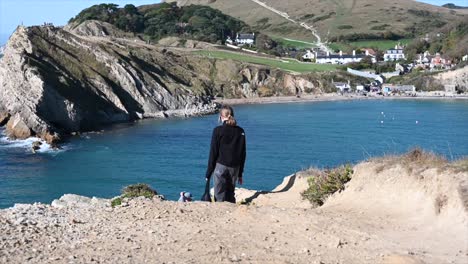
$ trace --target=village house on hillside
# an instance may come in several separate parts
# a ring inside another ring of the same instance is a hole
[[[431,62],[431,66],[434,68],[441,68],[450,69],[452,64],[452,60],[449,58],[445,56],[443,56],[439,53],[435,53],[437,54],[432,58]]]
[[[417,55],[417,59],[415,61],[416,64],[419,65],[425,65],[430,63],[432,59],[432,58],[431,54],[427,51],[424,52],[424,53]]]
[[[424,52],[424,53],[417,55],[417,59],[414,61],[416,65],[416,67],[426,69],[431,69],[431,70],[435,68],[442,69],[450,69],[452,66],[452,60],[446,56],[439,54],[441,53],[436,53],[435,55],[431,55],[428,51]]]
[[[316,63],[323,64],[329,63],[334,64],[347,64],[353,62],[360,62],[363,58],[367,56],[371,57],[372,62],[376,64],[376,60],[375,56],[372,55],[371,56],[367,50],[365,54],[356,54],[355,50],[354,49],[352,55],[345,54],[341,51],[337,54],[331,54],[328,51],[326,55],[320,55],[316,52],[314,58],[315,56]],[[302,57],[305,59],[305,57],[303,57],[309,54],[305,53],[307,54]]]
[[[348,81],[347,83],[341,82],[333,82],[333,84],[341,93],[350,92],[351,90],[350,82]]]
[[[239,33],[235,36],[237,37],[233,40],[228,36],[227,40],[226,38],[226,43],[231,44],[236,44],[240,46],[246,45],[254,45],[255,41],[255,33],[243,33],[239,34]]]
[[[406,56],[405,56],[403,47],[396,45],[395,48],[387,50],[384,55],[384,61],[395,61],[402,60],[406,59]]]
[[[371,56],[376,56],[377,54],[377,53],[374,49],[370,48],[362,48],[361,51],[362,51],[366,54],[370,55]]]
[[[311,61],[315,59],[315,52],[314,54],[311,50],[307,50],[305,54],[302,57],[304,61]]]

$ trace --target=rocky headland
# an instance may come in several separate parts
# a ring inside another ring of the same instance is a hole
[[[248,204],[208,203],[204,202],[182,203],[162,200],[158,197],[125,199],[120,205],[112,207],[109,199],[90,198],[74,195],[66,195],[50,204],[18,204],[11,208],[0,210],[0,263],[7,263],[270,263],[383,263],[387,264],[432,263],[467,263],[468,259],[468,179],[467,160],[448,162],[437,157],[416,151],[402,156],[373,159],[354,166],[352,175],[344,190],[328,197],[323,205],[318,207],[300,196],[309,186],[308,179],[322,174],[316,169],[305,170],[288,177],[275,190],[267,192],[237,189],[237,199]]]
[[[86,21],[80,24],[63,27],[46,26],[18,27],[7,43],[4,56],[0,61],[0,125],[6,125],[6,132],[9,137],[23,139],[34,135],[50,143],[59,141],[63,137],[75,132],[95,130],[112,123],[133,121],[138,119],[176,116],[188,116],[211,113],[218,107],[210,100],[214,97],[235,98],[248,98],[277,95],[318,94],[330,89],[329,81],[318,74],[299,75],[261,66],[225,60],[208,59],[197,55],[192,52],[197,43],[191,43],[192,48],[151,45],[127,32],[123,32],[104,22],[94,21]]]

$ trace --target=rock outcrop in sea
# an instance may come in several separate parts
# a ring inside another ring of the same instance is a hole
[[[87,21],[80,25],[69,25],[64,28],[49,26],[18,27],[7,43],[4,56],[0,61],[0,125],[6,125],[6,134],[12,138],[24,138],[36,136],[45,140],[49,143],[59,141],[61,137],[79,131],[87,131],[99,129],[104,125],[119,122],[126,122],[144,118],[165,117],[173,115],[187,116],[211,113],[216,110],[216,105],[211,102],[211,97],[238,98],[279,95],[294,95],[300,93],[320,93],[325,86],[313,75],[297,75],[266,67],[231,61],[211,59],[194,54],[192,49],[151,45],[140,39],[120,31],[109,24],[96,21]]]

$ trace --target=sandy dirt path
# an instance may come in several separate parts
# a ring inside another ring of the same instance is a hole
[[[407,165],[405,160],[386,159],[382,161],[365,162],[355,166],[352,178],[343,192],[335,194],[321,207],[315,208],[307,201],[302,200],[300,194],[307,186],[308,171],[288,177],[273,192],[238,191],[244,198],[255,197],[248,206],[224,203],[182,203],[142,198],[137,198],[123,202],[122,206],[110,207],[108,200],[67,195],[49,205],[17,205],[12,208],[0,210],[0,263],[263,263],[344,263],[349,264],[384,263],[388,264],[443,263],[468,263],[468,182],[467,159],[457,167],[434,159]]]

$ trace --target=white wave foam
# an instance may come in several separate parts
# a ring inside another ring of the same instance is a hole
[[[30,150],[34,142],[39,141],[42,143],[39,150],[35,152],[42,153],[56,153],[61,152],[66,150],[66,148],[62,148],[58,149],[52,148],[52,146],[41,139],[36,137],[32,137],[25,139],[21,140],[17,139],[9,139],[9,138],[5,136],[4,131],[1,131],[2,138],[1,136],[0,139],[0,147],[5,148],[22,148]]]

